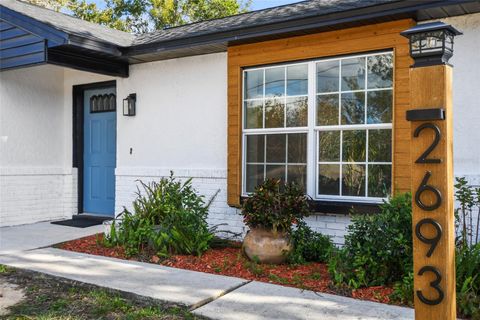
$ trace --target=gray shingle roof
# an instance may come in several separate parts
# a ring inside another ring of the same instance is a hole
[[[225,49],[229,42],[238,40],[242,37],[246,38],[262,37],[265,33],[286,32],[282,26],[288,24],[294,28],[312,28],[308,23],[318,20],[325,25],[341,24],[341,17],[349,17],[367,19],[368,15],[387,18],[393,20],[402,17],[416,18],[420,21],[430,19],[476,12],[480,12],[480,0],[345,0],[310,0],[262,10],[170,28],[136,36],[131,34],[88,22],[60,13],[16,0],[0,0],[0,5],[48,25],[69,35],[79,37],[81,47],[85,39],[92,39],[116,47],[129,47],[125,50],[117,50],[117,55],[134,56],[145,54],[158,55],[164,54],[167,59],[174,56],[201,54]],[[197,51],[193,50],[194,46],[203,47]],[[94,50],[102,51],[102,49],[94,48]],[[171,56],[165,53],[172,52]]]
[[[174,40],[226,31],[231,31],[247,27],[254,27],[297,19],[368,7],[391,2],[395,2],[400,0],[312,0],[241,14],[219,19],[209,20],[161,30],[137,36],[76,18],[68,15],[16,0],[0,0],[0,5],[47,24],[64,32],[82,37],[94,39],[123,47]]]
[[[134,42],[135,36],[131,34],[89,22],[61,13],[23,2],[14,0],[0,0],[0,5],[51,26],[56,29],[64,32],[82,37],[116,45],[121,47],[125,47],[129,46]]]
[[[224,18],[199,22],[177,27],[169,28],[141,35],[134,40],[133,45],[137,45],[167,41],[203,35],[225,31],[231,31],[247,27],[256,27],[285,21],[322,15],[363,8],[393,2],[397,2],[400,0],[309,0],[287,5],[231,16]]]

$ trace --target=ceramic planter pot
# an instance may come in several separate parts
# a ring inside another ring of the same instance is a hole
[[[284,232],[277,232],[275,233],[271,230],[259,228],[252,228],[245,237],[243,243],[243,248],[245,253],[250,260],[258,259],[261,263],[278,264],[285,262],[288,253],[291,252],[292,248],[288,234]]]

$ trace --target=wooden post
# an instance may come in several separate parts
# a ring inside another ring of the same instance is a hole
[[[407,120],[411,121],[411,142],[413,217],[414,299],[416,320],[456,320],[455,257],[454,203],[453,178],[453,148],[452,93],[452,67],[448,65],[434,65],[410,69],[410,89],[412,110],[407,112]]]

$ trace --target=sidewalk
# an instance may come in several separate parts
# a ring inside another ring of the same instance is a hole
[[[87,236],[98,233],[103,232],[103,226],[99,225],[87,228],[79,228],[67,227],[59,225],[55,225],[48,222],[42,222],[40,223],[30,224],[11,227],[0,227],[0,255],[15,252],[29,250],[51,246],[57,243],[63,242]]]
[[[360,320],[413,319],[413,309],[362,301],[344,297],[302,290],[258,282],[251,282],[243,279],[203,273],[150,264],[89,255],[51,248],[37,249],[28,246],[29,251],[20,251],[16,241],[4,241],[4,228],[0,228],[0,243],[1,241],[0,264],[41,272],[56,276],[158,299],[187,305],[197,314],[220,320],[265,320],[269,319],[282,320],[338,319],[347,320]],[[67,231],[44,234],[43,244],[76,233]],[[36,229],[35,225],[15,227],[17,237],[28,237],[30,232]],[[87,228],[82,232],[92,234],[99,231],[94,228]],[[40,224],[39,229],[49,228]],[[12,244],[14,250],[8,247],[8,243]],[[61,228],[76,229],[67,227],[55,226]]]

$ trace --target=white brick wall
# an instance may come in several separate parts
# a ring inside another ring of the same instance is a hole
[[[210,225],[227,224],[219,226],[218,230],[225,230],[237,233],[244,233],[246,230],[242,221],[242,217],[238,214],[238,210],[227,205],[226,183],[226,170],[208,169],[174,169],[175,177],[184,180],[189,177],[193,178],[192,182],[194,187],[200,194],[205,196],[206,203],[219,189],[219,192],[211,206],[208,221]],[[171,170],[160,168],[117,168],[116,173],[116,206],[115,210],[116,214],[120,213],[124,206],[131,210],[131,204],[135,198],[135,194],[137,186],[137,179],[146,183],[154,180],[157,181],[164,177],[169,176]]]
[[[334,243],[338,245],[344,245],[344,237],[346,233],[346,227],[350,224],[351,220],[349,216],[344,214],[338,214],[318,213],[306,218],[306,221],[313,230],[321,233],[325,235],[330,236]]]
[[[76,170],[69,169],[41,167],[34,167],[30,168],[2,168],[0,172],[0,226],[6,226],[33,223],[43,221],[67,218],[76,213],[77,207],[77,197],[76,184],[77,175]]]
[[[218,227],[218,230],[227,230],[231,232],[240,233],[244,234],[247,229],[242,220],[239,210],[228,206],[226,189],[227,187],[226,170],[206,169],[176,169],[174,172],[177,178],[185,179],[189,177],[193,177],[193,185],[198,192],[208,200],[219,190],[220,190],[211,206],[208,221],[210,225],[226,224]],[[121,212],[124,206],[131,210],[131,204],[135,197],[137,179],[146,182],[157,180],[169,175],[170,170],[159,168],[117,168],[116,173],[116,207],[115,211],[117,214]],[[307,218],[308,224],[315,230],[331,237],[336,244],[343,244],[346,227],[350,222],[350,218],[346,215],[326,214],[317,214]]]

